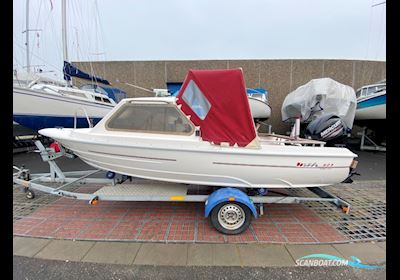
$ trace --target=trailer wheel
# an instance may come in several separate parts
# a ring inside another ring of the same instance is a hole
[[[35,193],[31,190],[28,189],[26,192],[26,198],[31,199],[33,199],[35,197]]]
[[[237,202],[227,201],[228,202],[223,202],[215,206],[212,211],[210,217],[211,223],[216,229],[222,233],[232,235],[241,233],[245,231],[249,226],[251,222],[252,217],[250,209],[245,205],[241,203]]]

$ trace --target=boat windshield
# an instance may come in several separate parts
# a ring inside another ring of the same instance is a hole
[[[376,86],[366,87],[359,90],[356,94],[357,98],[362,97],[366,97],[371,95],[377,92],[379,92],[385,89],[386,89],[386,85],[378,85]]]
[[[110,118],[106,124],[106,129],[110,130],[131,131],[149,133],[180,134],[191,135],[194,131],[194,126],[180,110],[174,104],[144,104],[126,103],[117,111]]]

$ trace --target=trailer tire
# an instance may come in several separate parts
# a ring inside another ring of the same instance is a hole
[[[28,189],[26,192],[26,198],[31,199],[33,199],[35,197],[35,193],[31,190]]]
[[[245,231],[249,226],[251,222],[252,218],[252,214],[249,208],[245,205],[241,203],[232,201],[226,201],[217,205],[212,209],[210,217],[211,224],[220,232],[225,234],[232,235],[239,234]]]

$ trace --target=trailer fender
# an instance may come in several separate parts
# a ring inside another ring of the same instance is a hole
[[[227,187],[225,188],[221,188],[216,191],[210,194],[205,203],[205,217],[208,217],[213,208],[217,205],[223,202],[228,201],[234,201],[239,202],[243,204],[249,208],[253,214],[254,218],[257,218],[257,211],[255,206],[250,197],[240,190],[236,188]]]

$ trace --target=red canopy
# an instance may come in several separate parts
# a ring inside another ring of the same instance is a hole
[[[216,143],[227,142],[232,146],[236,144],[243,147],[249,145],[256,137],[256,133],[250,109],[246,92],[242,69],[225,69],[223,70],[189,70],[181,89],[177,97],[177,104],[182,105],[181,110],[187,115],[191,115],[191,120],[196,126],[200,126],[202,140]]]

